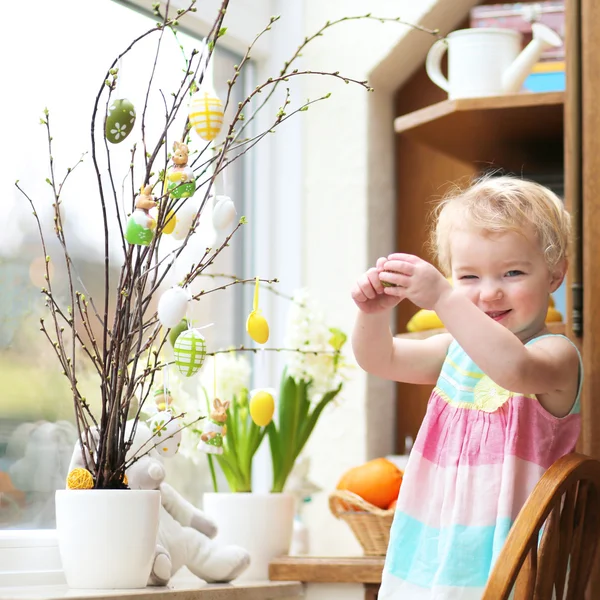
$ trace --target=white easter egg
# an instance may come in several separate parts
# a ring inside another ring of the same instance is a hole
[[[204,141],[212,141],[218,134],[223,124],[224,114],[223,103],[216,95],[213,90],[199,90],[192,98],[189,105],[189,120],[195,131]]]
[[[218,195],[215,199],[215,204],[213,208],[212,215],[213,226],[218,231],[226,230],[233,222],[237,214],[233,201],[227,196]]]
[[[158,316],[159,320],[164,327],[171,328],[179,324],[185,316],[190,298],[189,292],[178,286],[165,291],[160,298],[158,304]]]
[[[179,370],[184,376],[189,377],[193,375],[202,367],[206,354],[206,344],[205,339],[199,331],[191,329],[180,334],[175,341],[174,350],[175,362]]]
[[[151,440],[149,445],[155,447],[159,454],[165,457],[174,456],[178,451],[181,441],[182,434],[181,429],[184,424],[179,418],[175,418],[170,411],[160,411],[151,417],[148,423],[152,433],[154,436]]]
[[[175,227],[171,235],[175,239],[179,241],[184,240],[191,228],[197,213],[199,209],[199,205],[188,200],[187,200],[183,206],[177,210]]]

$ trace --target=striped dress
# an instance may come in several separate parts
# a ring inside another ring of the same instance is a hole
[[[487,579],[515,518],[546,469],[560,457],[574,450],[580,429],[579,398],[581,387],[581,361],[579,390],[572,411],[564,418],[555,418],[541,406],[534,395],[515,394],[499,387],[477,367],[454,340],[450,346],[440,376],[429,400],[426,415],[409,458],[393,524],[378,600],[473,600],[481,598]],[[534,343],[545,335],[528,342]]]

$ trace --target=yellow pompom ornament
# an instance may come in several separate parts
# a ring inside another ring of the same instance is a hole
[[[266,320],[258,306],[259,282],[259,279],[257,276],[255,286],[253,308],[252,312],[249,314],[246,325],[247,332],[253,340],[260,344],[263,344],[267,342],[269,338],[269,327]]]
[[[192,97],[189,107],[189,120],[195,131],[204,141],[213,141],[219,133],[223,124],[224,113],[222,101],[217,96],[215,92],[211,90],[200,90]]]
[[[93,476],[86,468],[74,468],[68,475],[66,481],[67,489],[92,489],[94,485]]]
[[[260,390],[255,393],[250,400],[249,405],[249,409],[250,415],[254,423],[260,427],[265,427],[270,423],[273,417],[275,406],[274,398],[271,394],[263,390]]]

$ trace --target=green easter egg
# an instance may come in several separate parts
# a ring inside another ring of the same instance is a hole
[[[105,132],[106,139],[113,144],[121,143],[131,132],[135,123],[136,115],[134,106],[129,100],[125,99],[118,99],[113,101],[108,110],[106,119]]]
[[[184,183],[168,183],[168,189],[171,197],[176,199],[192,197],[195,192],[196,188],[195,180],[190,181],[192,182]]]
[[[150,244],[154,236],[154,233],[152,229],[145,227],[137,222],[133,214],[128,221],[125,233],[125,239],[130,244],[146,246]]]
[[[179,370],[184,376],[189,377],[195,374],[201,367],[204,361],[206,354],[206,344],[205,339],[197,330],[191,329],[180,334],[177,338],[174,347],[175,362]]]
[[[176,326],[172,328],[169,334],[169,341],[174,348],[176,341],[180,334],[188,329],[188,323],[186,319],[182,319]]]

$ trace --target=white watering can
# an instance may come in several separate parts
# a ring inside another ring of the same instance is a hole
[[[439,40],[429,50],[426,61],[426,72],[433,82],[448,93],[450,99],[472,97],[501,95],[519,92],[524,81],[544,50],[550,47],[560,47],[563,42],[557,33],[541,23],[534,23],[532,27],[533,39],[522,51],[521,34],[515,30],[499,28],[475,28],[459,30],[450,33],[445,39]],[[441,69],[441,59],[448,50],[448,80],[443,75]]]

